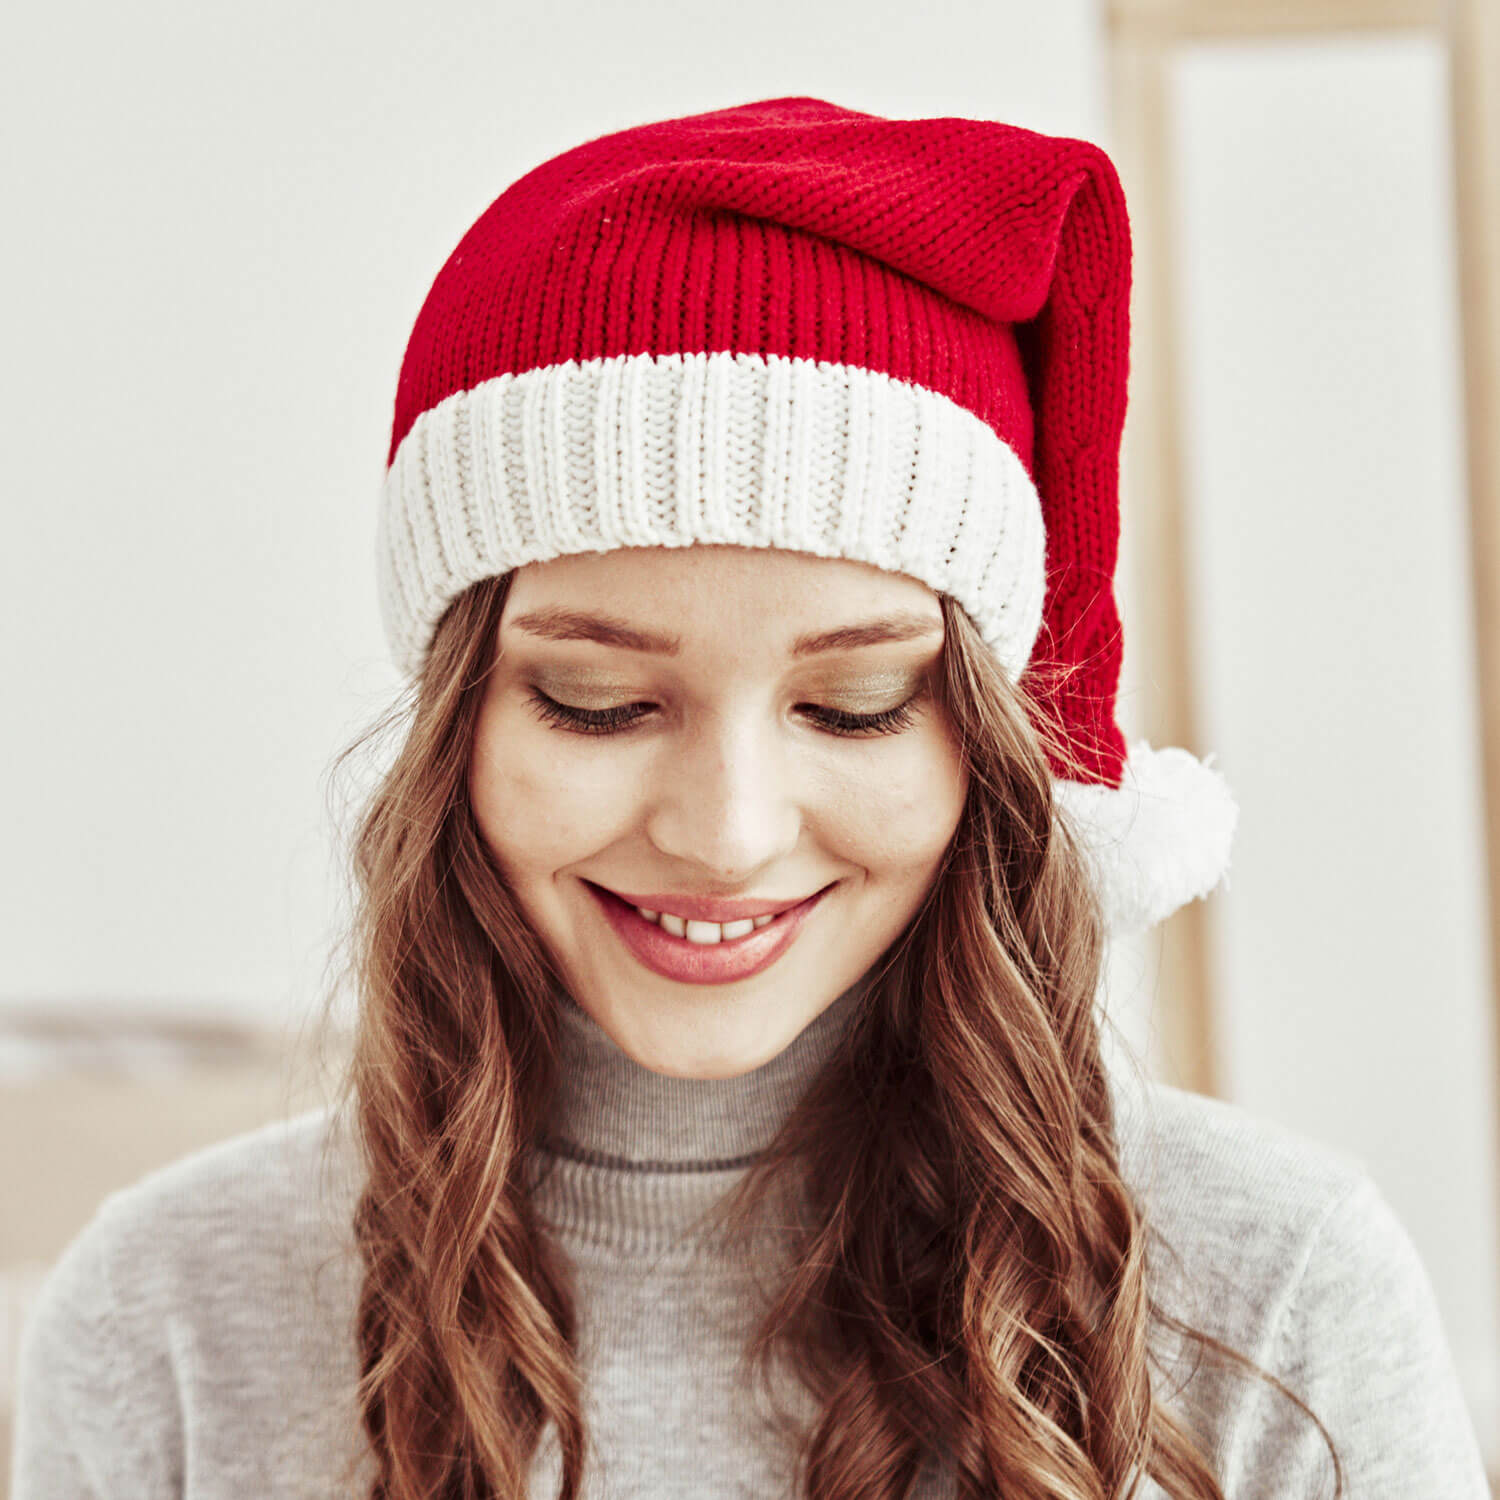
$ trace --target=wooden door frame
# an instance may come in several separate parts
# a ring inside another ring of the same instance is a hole
[[[1112,149],[1131,209],[1134,256],[1131,414],[1121,454],[1125,501],[1138,559],[1152,587],[1141,590],[1131,634],[1141,642],[1153,689],[1142,706],[1148,740],[1202,751],[1183,529],[1185,507],[1177,321],[1181,314],[1169,227],[1173,220],[1167,79],[1173,49],[1184,43],[1418,30],[1445,42],[1449,71],[1467,485],[1483,803],[1496,1087],[1500,1097],[1500,763],[1500,4],[1495,0],[1104,0],[1109,69]],[[1203,902],[1191,902],[1158,928],[1156,1022],[1168,1081],[1199,1092],[1222,1094],[1211,976],[1212,909]]]

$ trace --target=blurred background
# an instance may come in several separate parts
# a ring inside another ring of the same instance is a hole
[[[253,7],[151,0],[125,7],[57,0],[14,13],[0,73],[10,231],[0,240],[7,543],[0,550],[0,671],[7,686],[0,885],[0,1494],[16,1340],[38,1280],[105,1193],[188,1151],[330,1097],[353,1003],[335,990],[329,1030],[318,1025],[347,899],[338,834],[380,751],[333,779],[332,757],[387,706],[400,685],[380,634],[373,578],[374,518],[403,343],[429,283],[464,230],[503,187],[548,155],[627,124],[778,95],[811,94],[879,114],[980,116],[1100,142],[1117,161],[1131,208],[1136,251],[1120,592],[1128,641],[1119,712],[1129,734],[1215,756],[1242,805],[1230,885],[1111,956],[1107,1037],[1163,1080],[1224,1098],[1361,1157],[1408,1228],[1428,1267],[1491,1472],[1500,1472],[1495,934],[1500,903],[1500,17],[1494,0],[1049,0],[965,0],[931,10],[883,1],[504,5],[265,0]]]

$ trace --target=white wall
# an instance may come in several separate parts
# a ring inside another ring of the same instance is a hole
[[[1181,353],[1203,732],[1243,804],[1229,889],[1212,900],[1227,1092],[1237,1103],[1361,1155],[1408,1227],[1430,1270],[1483,1440],[1497,1456],[1494,1066],[1462,421],[1445,57],[1434,39],[1396,36],[1185,48],[1172,72],[1175,240],[1185,312]]]
[[[340,906],[322,784],[329,759],[397,686],[378,627],[373,578],[374,513],[404,341],[431,280],[464,230],[510,181],[565,146],[627,124],[781,94],[810,93],[879,113],[997,115],[1055,133],[1100,136],[1100,29],[1088,0],[949,4],[942,27],[906,3],[810,5],[769,0],[746,10],[692,3],[499,5],[270,0],[251,6],[164,0],[128,6],[63,1],[20,8],[9,21],[0,114],[11,151],[0,268],[8,356],[2,366],[8,534],[0,553],[0,671],[7,689],[0,901],[0,1003],[79,1002],[284,1017],[304,1011],[319,994],[328,927]]]

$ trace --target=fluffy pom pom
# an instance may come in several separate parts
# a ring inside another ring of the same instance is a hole
[[[1108,927],[1112,933],[1138,932],[1156,925],[1189,901],[1207,895],[1222,879],[1225,883],[1239,808],[1222,774],[1180,747],[1154,750],[1142,739],[1129,745],[1122,786],[1115,788],[1059,779],[1054,784],[1056,801],[1075,829],[1088,855]]]

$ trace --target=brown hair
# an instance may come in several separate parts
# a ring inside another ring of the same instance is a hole
[[[1077,836],[1054,802],[1048,754],[1072,765],[1035,697],[1006,677],[960,605],[940,595],[947,635],[934,685],[970,774],[960,823],[921,909],[873,968],[853,1024],[772,1145],[721,1205],[725,1228],[742,1231],[776,1192],[800,1204],[744,1359],[766,1383],[779,1362],[812,1398],[817,1419],[796,1434],[799,1493],[817,1500],[897,1500],[935,1455],[954,1468],[962,1497],[1124,1499],[1149,1475],[1175,1500],[1224,1500],[1208,1462],[1151,1377],[1153,1322],[1269,1382],[1306,1412],[1330,1446],[1340,1496],[1343,1470],[1325,1427],[1292,1391],[1237,1351],[1166,1313],[1147,1291],[1147,1218],[1121,1173],[1096,1008],[1106,940]],[[365,1179],[353,1223],[364,1271],[357,1312],[362,1422],[378,1465],[369,1500],[469,1500],[525,1494],[529,1464],[549,1424],[561,1452],[561,1500],[577,1500],[591,1452],[583,1418],[570,1264],[531,1205],[539,1143],[556,1079],[558,972],[492,863],[468,802],[470,749],[510,579],[510,573],[476,583],[447,608],[411,693],[338,755],[334,769],[382,730],[411,717],[398,753],[364,805],[350,851],[358,898],[345,936],[360,1009],[338,1107],[352,1103]]]

